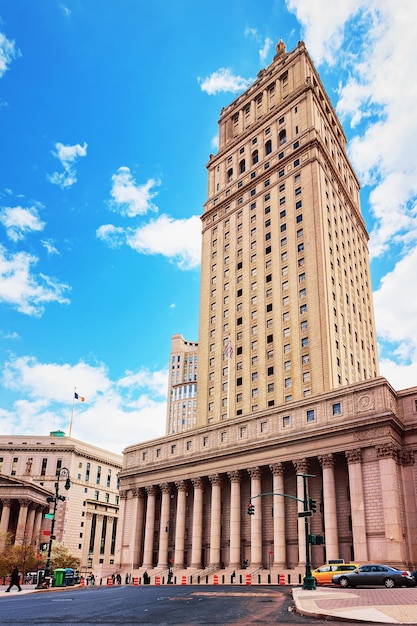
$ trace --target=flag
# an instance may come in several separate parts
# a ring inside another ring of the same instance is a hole
[[[79,394],[75,392],[74,393],[74,398],[83,402],[85,401],[85,397],[79,396]]]
[[[233,354],[233,349],[231,341],[230,342],[230,338],[224,349],[223,354],[225,358],[231,359],[231,358]]]

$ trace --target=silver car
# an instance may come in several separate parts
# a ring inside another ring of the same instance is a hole
[[[401,586],[414,587],[416,583],[414,578],[409,571],[400,570],[386,565],[378,564],[366,564],[348,573],[343,573],[333,576],[332,580],[333,584],[337,584],[341,587],[355,587],[363,585],[371,586],[376,585],[383,585],[388,588],[399,587]]]

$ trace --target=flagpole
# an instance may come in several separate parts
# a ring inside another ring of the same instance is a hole
[[[70,422],[69,433],[69,437],[71,437],[72,429],[73,417],[74,413],[74,409],[75,397],[76,387],[74,387],[73,400],[72,404],[72,408]]]

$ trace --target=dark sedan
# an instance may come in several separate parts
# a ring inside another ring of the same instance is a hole
[[[344,588],[349,587],[383,585],[388,588],[399,587],[401,586],[414,587],[416,583],[415,579],[409,571],[400,570],[386,565],[376,564],[368,564],[359,567],[351,572],[338,574],[332,577],[332,583]]]

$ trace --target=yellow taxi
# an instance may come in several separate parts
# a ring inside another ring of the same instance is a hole
[[[327,563],[312,571],[311,575],[316,580],[316,584],[319,585],[332,584],[332,579],[334,575],[344,572],[349,572],[360,566],[354,563],[339,563],[335,564],[331,563]]]

